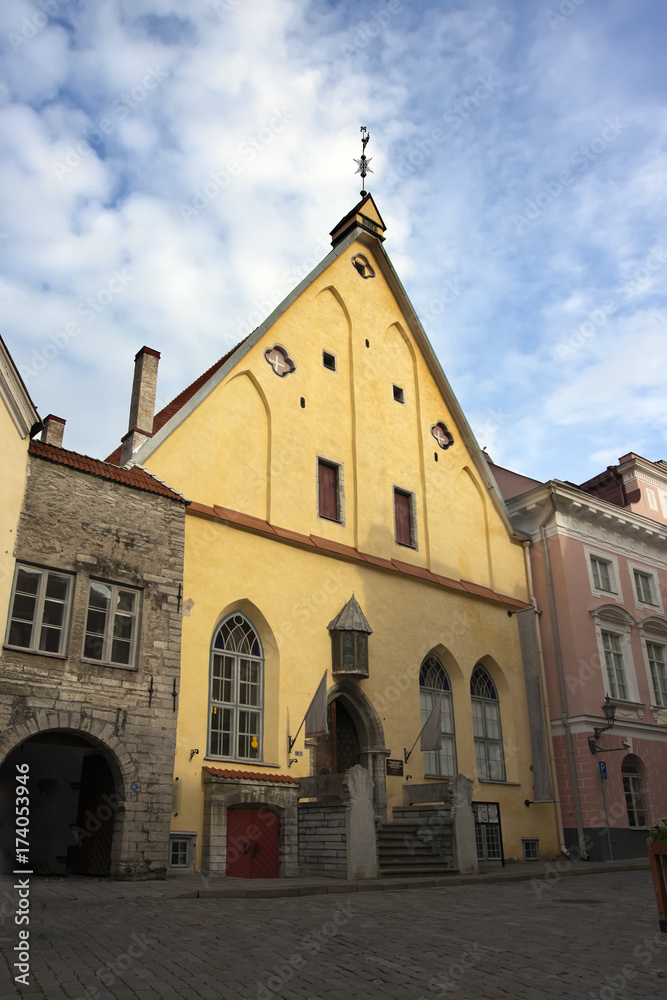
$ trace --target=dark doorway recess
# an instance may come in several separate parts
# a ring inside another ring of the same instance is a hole
[[[82,734],[58,730],[40,733],[23,742],[8,755],[0,768],[0,800],[2,804],[2,816],[0,820],[0,846],[3,872],[10,872],[16,869],[13,815],[14,795],[17,764],[28,764],[30,811],[29,844],[29,868],[37,875],[78,875],[107,876],[110,872],[114,822],[122,801],[115,783],[111,765],[111,754]]]
[[[230,877],[243,878],[279,878],[279,839],[280,821],[277,813],[265,807],[255,807],[238,806],[227,809],[227,844],[226,875]]]
[[[359,737],[354,720],[341,701],[338,699],[331,702],[327,709],[329,731],[327,735],[318,738],[317,753],[317,773],[342,773],[361,762],[360,757],[360,744]]]

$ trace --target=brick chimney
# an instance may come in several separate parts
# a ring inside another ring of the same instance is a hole
[[[145,346],[136,355],[128,432],[122,439],[120,465],[124,466],[131,461],[135,452],[152,435],[157,382],[157,375],[160,353]]]
[[[43,421],[43,428],[41,438],[41,442],[58,447],[62,447],[62,444],[66,420],[50,413]]]

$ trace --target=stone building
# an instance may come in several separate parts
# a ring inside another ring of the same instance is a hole
[[[120,877],[156,877],[167,870],[174,753],[179,690],[182,583],[185,499],[139,467],[125,470],[61,448],[64,421],[50,416],[45,421],[44,440],[29,443],[27,476],[12,558],[13,563],[4,642],[0,657],[0,800],[3,804],[0,841],[4,870],[14,868],[13,787],[17,764],[29,764],[31,809],[30,862],[33,871],[44,874],[110,874]]]
[[[565,845],[594,860],[644,856],[648,828],[667,813],[667,463],[650,462],[632,453],[619,458],[619,462],[580,486],[555,480],[543,484],[491,464],[491,469],[504,495],[516,529],[530,536],[533,585],[538,606],[557,779],[559,812]],[[613,726],[595,738],[595,730],[608,726],[601,707],[616,711]]]

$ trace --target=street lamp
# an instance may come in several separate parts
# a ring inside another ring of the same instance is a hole
[[[597,745],[597,741],[603,733],[614,727],[616,711],[617,706],[613,702],[607,693],[602,709],[607,725],[602,727],[594,727],[594,737],[588,737],[588,743],[591,754],[612,752],[630,749],[629,745],[623,742],[621,747],[612,749],[602,748]]]

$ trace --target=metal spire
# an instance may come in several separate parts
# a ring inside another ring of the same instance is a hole
[[[373,172],[369,166],[372,158],[366,158],[365,152],[366,146],[370,138],[370,133],[367,134],[367,126],[362,126],[360,130],[362,134],[362,154],[360,159],[353,158],[358,168],[355,173],[361,175],[362,181],[362,185],[368,173]],[[366,197],[365,184],[360,193],[362,197]]]

